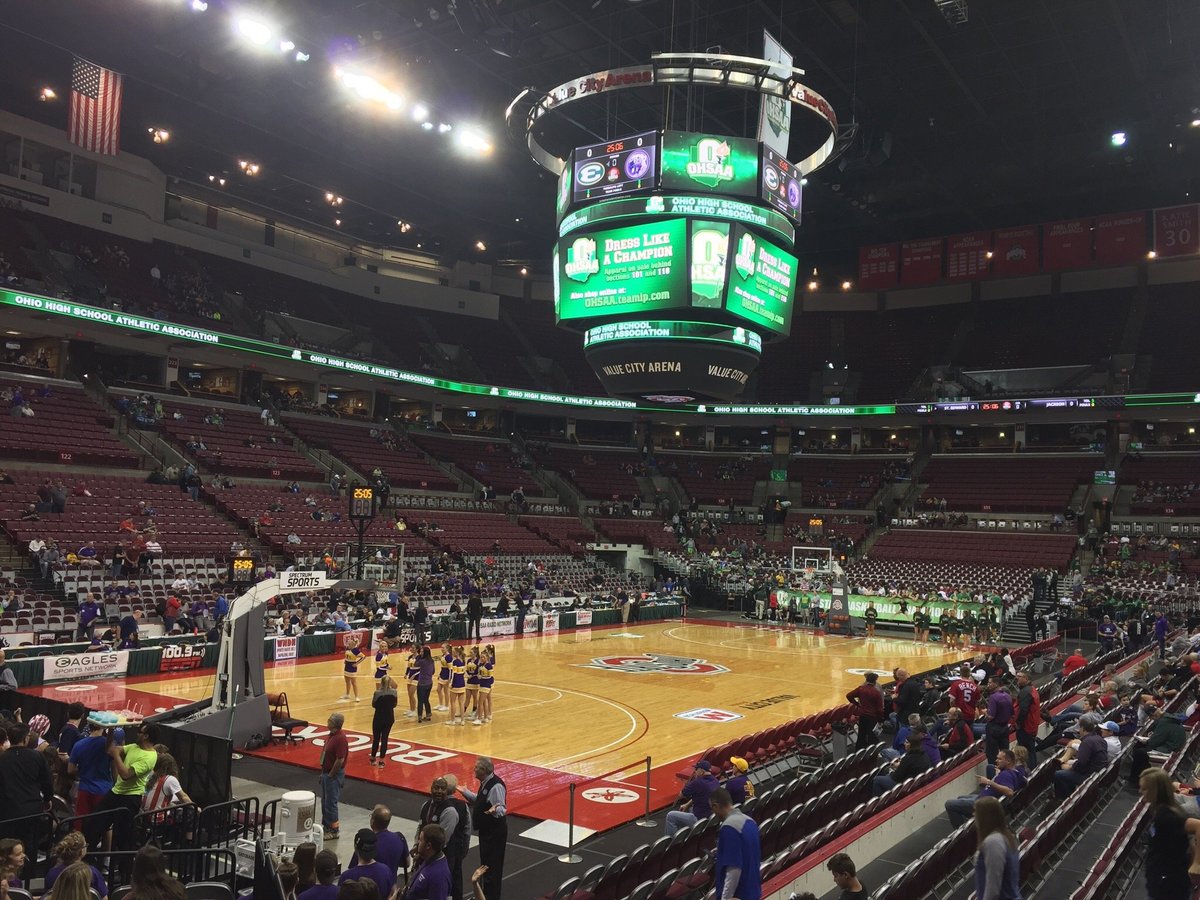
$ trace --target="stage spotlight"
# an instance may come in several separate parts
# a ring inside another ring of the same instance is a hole
[[[1124,146],[1127,142],[1127,133],[1123,131],[1116,131],[1111,134],[1110,139],[1112,146],[1117,147]]]
[[[273,28],[261,19],[243,14],[234,15],[233,26],[236,34],[249,43],[262,48],[274,40],[275,32]]]
[[[257,163],[246,160],[239,160],[238,163],[239,168],[248,176],[253,177],[260,173],[261,166]]]
[[[475,249],[480,252],[485,252],[487,248],[485,243],[481,239],[475,243]]]
[[[290,53],[291,51],[295,50],[296,46],[294,42],[288,39],[282,39],[279,44],[279,48],[282,53]]]

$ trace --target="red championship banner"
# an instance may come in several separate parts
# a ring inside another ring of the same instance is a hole
[[[1097,216],[1095,223],[1095,235],[1094,250],[1096,263],[1103,265],[1111,265],[1135,262],[1144,258],[1147,250],[1147,215],[1145,211]]]
[[[1091,219],[1077,219],[1054,222],[1043,225],[1043,265],[1048,270],[1056,270],[1086,268],[1092,263],[1092,236]]]
[[[867,291],[888,289],[896,286],[898,278],[898,269],[899,247],[895,244],[886,244],[861,247],[859,255],[858,289]]]
[[[1153,248],[1158,257],[1167,257],[1196,254],[1200,249],[1200,206],[1195,203],[1167,208],[1154,209],[1154,235]]]
[[[900,280],[902,285],[917,285],[934,283],[942,279],[942,262],[944,239],[938,238],[902,242],[900,253]]]
[[[986,232],[973,232],[951,236],[946,239],[946,278],[951,281],[970,280],[988,275],[988,259],[987,254],[990,249],[990,235]]]
[[[1017,228],[1001,229],[992,232],[992,244],[993,256],[991,262],[992,275],[1007,277],[1037,274],[1040,270],[1039,235],[1038,226],[1025,226]]]

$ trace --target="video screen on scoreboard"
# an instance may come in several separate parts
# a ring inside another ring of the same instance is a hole
[[[798,222],[801,218],[802,200],[801,176],[795,166],[772,149],[764,145],[761,168],[760,196],[762,200],[778,209],[791,219]]]
[[[575,203],[588,202],[655,187],[658,165],[658,132],[652,131],[606,142],[577,148],[573,155],[573,199]]]
[[[687,305],[689,286],[687,259],[687,220],[668,219],[637,226],[600,231],[587,235],[560,239],[555,252],[555,305],[558,321],[643,312]]]
[[[725,296],[725,308],[729,313],[781,334],[788,334],[790,330],[798,272],[798,260],[794,255],[751,233],[741,225],[734,225],[731,232],[730,251],[732,258],[727,266],[728,284]]]
[[[726,266],[729,244],[730,224],[726,222],[697,220],[691,223],[691,303],[692,307],[721,309],[723,305],[726,279]]]
[[[756,198],[759,194],[759,151],[757,141],[752,139],[667,131],[663,135],[661,157],[661,186],[663,190],[698,191]]]

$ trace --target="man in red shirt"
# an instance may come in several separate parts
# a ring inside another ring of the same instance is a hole
[[[322,801],[322,823],[325,839],[338,838],[340,825],[338,805],[341,791],[345,778],[345,769],[348,753],[348,741],[342,729],[344,718],[341,713],[332,713],[327,722],[330,733],[325,739],[321,755],[321,773],[319,778]]]
[[[181,609],[181,602],[178,597],[173,594],[167,598],[163,616],[164,632],[169,635],[174,628],[179,617]]]
[[[1067,678],[1075,671],[1087,665],[1088,661],[1083,655],[1081,649],[1075,649],[1072,654],[1064,661],[1062,673],[1063,680]]]
[[[949,692],[953,706],[959,709],[965,722],[973,727],[977,713],[977,705],[982,693],[979,686],[972,676],[970,665],[965,662],[960,668],[960,677],[952,683]]]
[[[855,713],[859,718],[856,749],[868,748],[876,742],[875,728],[884,716],[883,695],[877,686],[878,674],[874,672],[867,672],[864,682],[846,695],[848,701],[856,706]]]

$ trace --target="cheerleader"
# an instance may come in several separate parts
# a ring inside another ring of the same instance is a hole
[[[375,655],[375,667],[374,678],[381,683],[383,679],[389,675],[390,666],[388,652],[390,648],[390,642],[386,637],[380,640],[379,646]]]
[[[353,702],[360,702],[356,680],[359,665],[365,662],[367,658],[359,646],[359,638],[355,635],[348,635],[345,640],[344,666],[343,673],[345,684],[345,694],[339,699],[344,702],[353,698]]]
[[[452,645],[447,641],[443,646],[442,653],[438,658],[437,694],[438,704],[435,708],[436,711],[445,711],[450,709],[450,689],[451,665],[453,658]]]
[[[463,657],[463,651],[459,648],[451,648],[452,657],[450,666],[451,674],[449,691],[450,701],[449,706],[450,718],[446,726],[463,726],[465,717],[464,706],[466,687],[466,667]]]
[[[478,702],[479,674],[481,664],[480,648],[477,644],[471,648],[469,657],[465,663],[466,683],[466,701],[463,715],[470,714],[474,720],[479,717]]]
[[[489,644],[485,647],[480,661],[478,694],[479,714],[472,722],[473,726],[492,722],[492,689],[494,685],[494,673],[495,651],[494,646]]]
[[[408,694],[409,710],[404,713],[405,717],[417,717],[417,696],[419,667],[418,663],[419,653],[419,646],[415,643],[411,646],[407,656],[405,672],[405,680]]]

